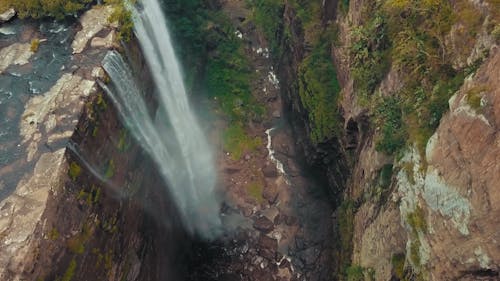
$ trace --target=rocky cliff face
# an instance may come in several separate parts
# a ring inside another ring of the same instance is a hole
[[[499,50],[491,31],[496,23],[495,3],[455,3],[452,10],[462,16],[474,10],[479,20],[473,25],[464,21],[457,21],[443,37],[443,50],[455,70],[480,64],[478,69],[460,81],[460,86],[449,101],[449,111],[442,117],[438,127],[424,147],[424,154],[411,144],[399,157],[390,156],[377,150],[377,136],[381,128],[370,122],[373,106],[361,100],[352,71],[353,61],[351,47],[361,26],[367,22],[366,15],[372,4],[365,1],[349,1],[348,9],[335,1],[322,2],[322,28],[334,21],[337,29],[337,40],[332,45],[331,59],[336,67],[338,79],[342,87],[340,100],[342,132],[339,136],[317,144],[306,140],[311,123],[298,91],[299,65],[312,49],[304,35],[305,28],[293,3],[285,3],[283,11],[283,30],[280,44],[285,50],[278,60],[280,79],[284,85],[282,93],[290,113],[295,132],[309,164],[325,173],[335,194],[343,194],[344,202],[353,202],[351,247],[340,249],[340,256],[349,255],[352,264],[347,269],[338,267],[340,279],[364,276],[373,280],[498,280],[500,263],[498,239],[498,188],[499,160],[498,147],[498,104]],[[395,62],[377,85],[378,94],[389,97],[403,88],[410,74],[396,67]],[[341,206],[336,213],[341,241],[342,225],[349,217]]]
[[[182,243],[182,228],[177,227],[177,215],[164,186],[151,161],[141,153],[140,148],[122,126],[113,105],[103,94],[96,81],[107,79],[99,63],[108,49],[117,47],[113,40],[115,29],[106,22],[111,10],[108,6],[98,6],[88,11],[80,18],[80,22],[66,28],[78,30],[71,45],[72,61],[62,67],[58,79],[47,92],[35,95],[26,100],[23,111],[9,113],[10,118],[20,121],[17,143],[21,153],[0,170],[2,190],[13,190],[0,200],[0,280],[165,280],[165,275],[176,280],[176,274],[170,266],[173,262],[172,258]],[[21,66],[27,74],[36,62],[36,49],[29,42],[40,33],[34,31],[17,37],[21,42],[4,41],[0,52],[3,75],[14,75]],[[143,82],[146,92],[151,92],[151,81],[138,46],[132,41],[127,47],[130,61]],[[151,109],[156,102],[149,96]]]

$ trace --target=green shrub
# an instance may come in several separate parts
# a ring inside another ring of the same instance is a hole
[[[124,0],[105,0],[105,3],[113,6],[113,11],[108,20],[110,23],[117,22],[119,27],[117,34],[117,40],[129,41],[132,35],[133,27],[132,13],[125,6]]]
[[[363,281],[365,280],[364,275],[364,271],[363,267],[356,265],[352,265],[346,268],[346,280],[349,281]]]
[[[75,272],[77,265],[75,258],[73,258],[70,262],[67,269],[64,274],[63,277],[59,280],[64,281],[70,281],[72,280],[75,273]]]
[[[402,111],[400,101],[396,98],[392,97],[382,98],[382,101],[376,106],[374,119],[377,126],[380,127],[380,134],[376,142],[376,150],[389,154],[393,154],[403,148],[406,142],[407,134],[402,118]]]
[[[405,272],[404,265],[405,267],[405,255],[403,254],[393,254],[391,259],[392,271],[394,276],[401,280],[404,278]]]
[[[92,0],[2,0],[3,3],[0,6],[5,7],[12,7],[16,10],[19,17],[22,18],[26,18],[28,17],[35,18],[52,17],[57,19],[61,19],[68,15],[72,15],[84,9],[86,5],[92,2]]]
[[[264,34],[265,38],[268,40],[271,52],[273,55],[277,55],[279,52],[279,35],[282,28],[282,21],[284,6],[284,0],[254,0],[248,3],[252,6],[253,14],[253,19],[256,25],[261,29]]]
[[[74,182],[79,175],[80,175],[82,170],[80,166],[75,162],[71,162],[70,165],[68,173],[70,177]]]
[[[354,88],[361,101],[366,103],[375,89],[388,72],[389,68],[389,47],[390,47],[385,19],[382,14],[378,13],[370,17],[366,23],[358,27],[353,30],[353,42],[350,47],[350,55],[352,59],[351,72],[354,82]]]

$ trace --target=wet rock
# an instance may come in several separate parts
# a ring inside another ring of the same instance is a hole
[[[16,277],[20,276],[25,268],[30,266],[33,262],[34,257],[33,252],[36,247],[37,241],[31,238],[45,210],[45,209],[50,192],[56,192],[62,188],[61,175],[64,171],[66,163],[64,156],[64,148],[55,152],[43,154],[39,159],[35,166],[33,173],[27,176],[24,180],[20,181],[13,194],[4,200],[0,202],[0,245],[0,252],[10,254],[0,255],[0,280],[6,280],[6,276]],[[23,280],[18,278],[8,280]]]
[[[278,197],[279,193],[277,187],[274,185],[269,185],[265,187],[262,194],[263,198],[265,198],[270,204],[274,204],[276,201]]]
[[[31,50],[31,44],[28,43],[24,44],[19,43],[15,43],[0,50],[0,74],[8,67],[11,65],[26,65],[33,54]]]
[[[82,30],[81,30],[75,35],[75,39],[72,43],[73,54],[77,54],[82,52],[85,48],[89,40],[91,40],[93,37],[107,26],[108,26],[108,19],[112,12],[113,12],[113,8],[110,6],[93,6],[95,7],[88,11],[80,18],[80,22],[82,26]]]
[[[11,8],[0,14],[0,23],[4,23],[9,21],[16,15],[16,11],[12,8]]]
[[[274,229],[274,225],[272,221],[267,218],[263,216],[258,218],[254,221],[253,227],[258,230],[264,233],[268,233],[272,231]]]

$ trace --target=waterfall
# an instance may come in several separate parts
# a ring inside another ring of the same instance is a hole
[[[216,176],[211,148],[190,107],[182,78],[180,67],[174,52],[164,16],[157,0],[142,0],[142,10],[132,7],[135,33],[139,41],[155,84],[158,103],[158,108],[154,118],[150,115],[139,86],[127,64],[118,53],[111,51],[104,57],[103,65],[112,82],[112,88],[102,85],[113,101],[125,125],[138,142],[154,161],[167,184],[188,230],[208,238],[212,237],[220,230],[219,201],[215,191]]]

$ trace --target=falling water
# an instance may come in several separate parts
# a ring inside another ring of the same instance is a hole
[[[175,56],[163,14],[157,0],[142,0],[142,10],[131,7],[133,13],[135,34],[139,40],[143,53],[150,68],[156,87],[159,105],[154,118],[150,115],[140,89],[130,69],[118,53],[110,52],[106,55],[103,64],[113,83],[113,90],[104,85],[105,90],[113,101],[125,124],[143,148],[153,159],[166,182],[188,229],[206,237],[212,237],[220,228],[219,201],[215,192],[215,183],[216,179],[213,159],[210,147],[189,105],[178,62]]]

